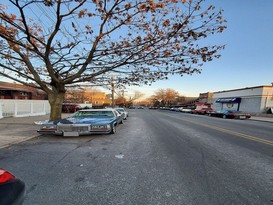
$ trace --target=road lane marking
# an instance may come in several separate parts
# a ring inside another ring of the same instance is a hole
[[[200,123],[188,120],[183,120],[197,125],[201,125],[201,126],[210,128],[216,130],[226,133],[230,134],[247,139],[258,142],[269,145],[273,146],[273,141],[264,139],[250,135],[245,134],[241,133],[226,129],[214,126],[208,125],[209,124]]]

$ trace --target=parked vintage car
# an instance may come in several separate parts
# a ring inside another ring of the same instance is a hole
[[[237,119],[247,119],[251,118],[251,115],[249,113],[241,112],[243,111],[227,110],[219,110],[221,111],[210,112],[208,115],[210,116],[226,118]]]
[[[21,180],[15,177],[14,175],[7,171],[1,168],[0,169],[0,204],[3,205],[21,205],[23,202],[25,195],[25,183]]]
[[[129,115],[129,112],[123,108],[115,108],[116,110],[122,114],[124,114],[123,119],[126,120]]]
[[[124,114],[120,114],[117,110],[110,108],[108,109],[92,109],[80,110],[73,114],[67,118],[61,120],[49,122],[42,124],[41,128],[37,132],[41,134],[48,134],[68,136],[75,136],[95,134],[115,134],[117,125],[123,123]]]

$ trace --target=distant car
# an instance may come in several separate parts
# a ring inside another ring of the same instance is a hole
[[[79,110],[80,110],[80,106],[78,104],[68,103],[63,103],[62,108],[62,112],[67,113],[73,113]]]
[[[152,106],[147,109],[160,109],[158,107],[154,107]]]
[[[224,118],[237,119],[247,119],[251,118],[251,115],[249,113],[241,112],[243,111],[227,110],[221,110],[219,111],[211,112],[207,115],[211,116]]]
[[[136,109],[138,107],[134,106],[130,106],[129,109]]]
[[[21,180],[15,177],[14,175],[7,171],[1,168],[0,169],[0,204],[3,205],[21,205],[23,202],[25,195],[25,183]]]
[[[175,107],[170,108],[171,111],[180,112],[179,108]]]
[[[200,110],[194,109],[190,111],[192,112],[190,113],[194,114],[198,114],[198,111]]]
[[[179,108],[180,112],[187,113],[192,113],[192,110],[194,109],[190,108]]]
[[[211,108],[201,108],[203,109],[195,110],[197,109],[191,111],[193,112],[191,113],[196,114],[205,115],[211,113],[212,112],[216,112]]]
[[[123,108],[114,108],[122,114],[124,114],[123,119],[126,120],[129,115],[129,112]]]
[[[41,125],[41,128],[37,132],[41,134],[47,134],[67,136],[75,136],[95,134],[113,134],[116,132],[116,128],[118,124],[122,124],[123,122],[124,115],[120,113],[114,109],[110,108],[111,109],[94,109],[80,110],[75,113],[67,118],[60,120],[48,122]]]

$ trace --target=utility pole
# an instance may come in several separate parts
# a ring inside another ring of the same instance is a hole
[[[124,108],[126,104],[125,93],[124,95],[125,91],[123,88],[122,92],[122,96],[123,100],[122,98],[123,102],[123,106]]]
[[[115,105],[114,100],[114,74],[112,74],[111,84],[112,98],[112,107],[113,109]]]

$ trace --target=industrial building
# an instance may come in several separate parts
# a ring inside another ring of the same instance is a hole
[[[263,86],[249,87],[238,89],[224,91],[214,92],[213,94],[212,101],[212,108],[216,110],[224,110],[226,109],[231,110],[235,110],[258,114],[261,113],[269,113],[272,111],[273,105],[273,85],[271,86]]]

